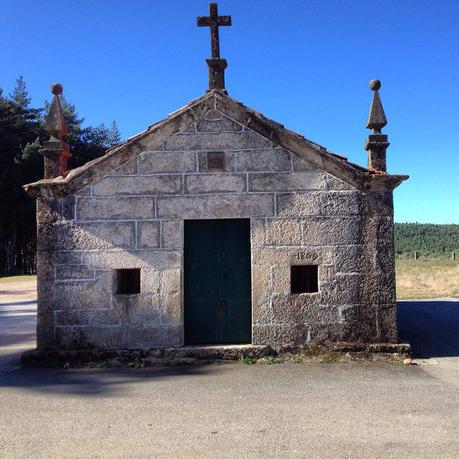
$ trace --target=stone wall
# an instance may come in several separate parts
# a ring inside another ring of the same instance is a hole
[[[185,130],[166,139],[160,149],[148,150],[148,140],[140,153],[132,153],[132,160],[70,198],[41,198],[38,206],[39,234],[38,276],[39,280],[38,348],[126,347],[130,348],[183,346],[183,219],[251,218],[252,276],[252,343],[257,344],[284,345],[338,341],[391,341],[396,340],[391,193],[360,191],[315,167],[217,111],[212,110]],[[290,268],[292,264],[318,264],[319,293],[290,294]],[[135,295],[117,295],[114,288],[115,269],[141,268],[141,292]],[[208,152],[220,152],[217,172]]]

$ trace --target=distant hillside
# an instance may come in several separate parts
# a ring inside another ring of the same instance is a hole
[[[459,225],[455,224],[443,225],[437,224],[401,223],[395,223],[395,249],[397,255],[402,255],[408,253],[413,253],[416,251],[422,256],[447,257],[451,256],[451,252],[455,251],[458,259],[459,257]]]

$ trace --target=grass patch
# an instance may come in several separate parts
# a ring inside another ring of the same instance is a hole
[[[337,362],[338,358],[336,355],[332,354],[326,354],[320,358],[319,362],[325,364],[332,364]]]
[[[447,297],[459,298],[459,260],[432,259],[396,259],[396,277],[397,299],[425,299]]]
[[[257,363],[265,364],[268,365],[281,363],[281,359],[277,357],[271,356],[267,356],[259,359],[258,359]]]
[[[246,356],[242,356],[244,357],[240,357],[239,362],[244,365],[252,365],[256,363],[256,359]]]
[[[0,283],[20,282],[25,281],[36,281],[36,275],[22,275],[18,276],[12,276],[0,277]]]

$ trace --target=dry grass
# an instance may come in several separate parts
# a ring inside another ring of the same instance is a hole
[[[397,299],[418,299],[441,298],[446,297],[459,298],[459,262],[451,260],[436,260],[420,259],[418,260],[411,259],[407,260],[396,260]]]
[[[1,284],[6,283],[20,282],[27,281],[36,281],[36,275],[22,275],[18,276],[12,276],[0,277],[0,282]]]

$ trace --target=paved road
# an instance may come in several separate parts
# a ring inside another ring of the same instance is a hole
[[[0,304],[0,458],[109,457],[137,458],[156,457],[225,457],[424,458],[459,458],[459,302],[404,302],[399,305],[401,335],[415,344],[421,364],[414,366],[387,364],[296,364],[243,366],[239,364],[220,364],[171,369],[103,370],[75,370],[19,369],[15,361],[21,347],[33,347],[34,304],[23,298],[14,304],[14,298]]]

